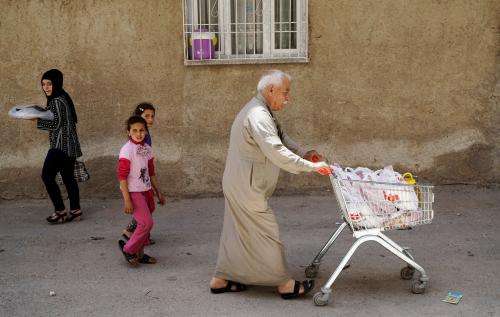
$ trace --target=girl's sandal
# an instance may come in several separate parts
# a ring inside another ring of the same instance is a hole
[[[136,255],[134,254],[130,254],[124,251],[123,248],[125,245],[126,244],[125,241],[121,240],[119,240],[119,246],[125,259],[130,265],[134,267],[138,267],[139,265],[139,261]]]
[[[66,220],[67,215],[66,210],[65,210],[58,212],[54,212],[53,214],[46,218],[47,221],[52,224],[59,224],[65,222]]]
[[[82,213],[83,212],[79,209],[75,210],[72,210],[70,211],[68,216],[66,217],[65,222],[70,222],[74,220],[77,221],[81,220]]]
[[[153,264],[157,263],[157,260],[153,257],[150,256],[146,254],[144,254],[138,261],[139,263],[144,264]]]

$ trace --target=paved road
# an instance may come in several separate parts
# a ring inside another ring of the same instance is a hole
[[[252,287],[245,293],[213,295],[208,292],[208,283],[214,268],[223,214],[223,200],[219,198],[192,199],[172,201],[156,211],[153,237],[158,242],[146,251],[159,259],[159,264],[134,269],[127,266],[118,249],[117,241],[128,218],[121,211],[121,200],[83,200],[85,218],[81,222],[49,226],[44,219],[51,211],[48,200],[0,201],[0,316],[282,316],[500,316],[500,192],[498,188],[453,187],[436,188],[435,223],[404,231],[391,231],[387,234],[400,244],[413,247],[417,262],[425,268],[431,279],[426,294],[418,295],[409,293],[409,282],[399,278],[402,262],[377,244],[369,243],[360,247],[351,262],[351,267],[343,272],[333,287],[332,303],[325,307],[313,306],[312,296],[293,301],[283,301],[272,288]],[[271,202],[278,216],[291,272],[298,279],[304,278],[303,270],[335,228],[339,219],[335,199],[330,195],[274,197]],[[316,283],[323,284],[354,240],[346,231],[324,259]],[[441,301],[450,289],[464,294],[463,300],[456,306]]]

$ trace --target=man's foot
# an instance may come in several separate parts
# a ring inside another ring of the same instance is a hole
[[[282,285],[278,286],[278,291],[283,299],[292,299],[297,298],[306,294],[312,290],[314,286],[314,280],[306,280],[301,282],[293,280],[289,280],[288,282]]]
[[[228,292],[239,292],[247,290],[247,286],[246,285],[228,280],[224,280],[219,278],[214,277],[210,283],[210,289],[211,293],[216,294],[218,294]]]

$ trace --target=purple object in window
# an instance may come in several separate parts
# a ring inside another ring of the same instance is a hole
[[[215,59],[215,46],[213,40],[215,37],[214,33],[209,32],[205,29],[196,29],[192,34],[191,40],[192,58],[195,60],[200,60]]]

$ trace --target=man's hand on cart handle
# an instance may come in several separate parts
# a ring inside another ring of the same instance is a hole
[[[306,152],[303,157],[305,159],[312,162],[316,162],[325,161],[322,155],[321,155],[315,150],[311,150],[307,152]]]
[[[309,153],[309,160],[312,162],[316,164],[322,164],[320,165],[322,166],[318,165],[319,167],[314,169],[314,170],[322,175],[328,175],[334,172],[333,168],[329,165],[329,164],[325,162],[324,158],[318,153],[314,150],[310,150],[312,151],[307,152],[304,158],[308,156]]]

